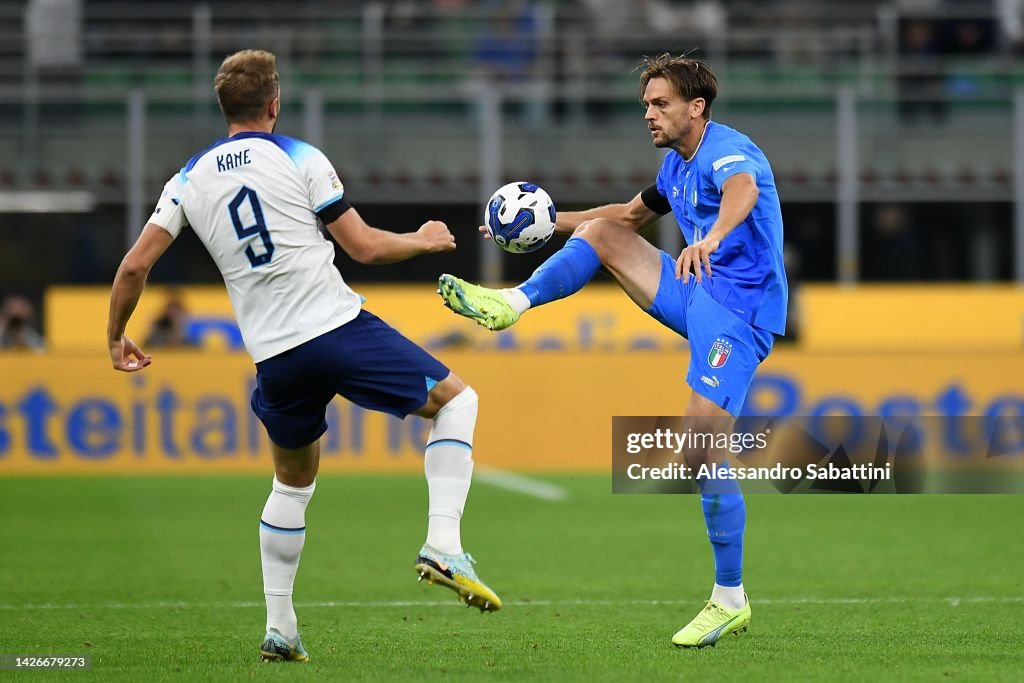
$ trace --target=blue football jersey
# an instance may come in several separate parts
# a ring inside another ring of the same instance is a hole
[[[674,150],[669,151],[657,178],[657,190],[666,198],[688,244],[699,241],[710,231],[719,213],[723,183],[733,174],[746,173],[752,175],[759,190],[759,197],[747,218],[727,235],[710,259],[713,277],[703,279],[703,286],[715,300],[753,326],[781,335],[785,331],[788,297],[788,289],[783,260],[783,226],[780,203],[772,171],[765,155],[747,136],[727,126],[709,121],[698,149],[690,160],[686,161]]]

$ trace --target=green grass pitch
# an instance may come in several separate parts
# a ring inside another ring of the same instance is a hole
[[[674,649],[668,639],[700,609],[713,581],[711,554],[696,496],[611,496],[608,476],[544,477],[570,493],[565,502],[548,502],[478,483],[470,494],[463,536],[483,578],[506,600],[505,609],[490,616],[461,608],[450,591],[417,583],[412,564],[425,530],[425,483],[417,476],[322,476],[307,516],[308,536],[296,587],[299,620],[312,660],[309,664],[262,664],[256,655],[264,624],[256,524],[271,481],[266,477],[221,476],[0,479],[0,653],[92,655],[93,672],[0,672],[0,680],[246,681],[251,680],[740,680],[1016,680],[1024,666],[1024,547],[1015,526],[1024,514],[1024,496],[749,496],[745,583],[752,599],[753,621],[749,633],[700,651]]]

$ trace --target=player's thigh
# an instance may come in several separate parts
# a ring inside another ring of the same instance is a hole
[[[303,345],[257,364],[256,386],[251,396],[251,408],[264,425],[276,453],[280,451],[283,460],[296,463],[310,463],[314,457],[304,450],[315,445],[319,438],[327,429],[325,415],[326,407],[335,393],[322,385],[317,358]]]
[[[403,418],[424,408],[432,391],[441,386],[435,396],[452,391],[459,379],[449,380],[450,370],[422,348],[369,312],[364,310],[352,321],[338,329],[325,358],[325,372],[335,392],[364,408],[387,413]]]
[[[691,390],[685,413],[687,417],[698,418],[713,418],[714,422],[721,418],[724,424],[731,425],[734,419],[728,410],[721,407],[713,400],[695,390]]]
[[[651,305],[644,310],[657,321],[676,332],[685,338],[689,338],[688,323],[688,316],[689,304],[694,292],[699,286],[693,277],[686,283],[675,277],[675,259],[664,251],[659,251],[660,267],[659,285]]]
[[[687,382],[694,394],[688,407],[688,414],[712,417],[738,416],[757,368],[771,350],[773,339],[771,333],[752,327],[729,310],[712,299],[705,289],[698,286],[692,290],[686,313],[690,351],[690,363],[687,376]]]
[[[581,225],[573,235],[589,242],[598,254],[603,264],[633,301],[645,311],[649,308],[657,294],[661,278],[661,252],[637,233],[625,226],[608,219],[594,219]]]

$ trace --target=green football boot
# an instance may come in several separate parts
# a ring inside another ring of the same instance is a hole
[[[473,284],[448,274],[443,274],[439,279],[438,291],[446,306],[458,314],[471,319],[489,330],[496,331],[506,329],[518,321],[520,316],[507,301],[500,291]]]
[[[730,634],[738,635],[747,631],[751,622],[751,611],[749,600],[741,609],[731,610],[710,599],[703,610],[688,624],[673,636],[672,643],[677,646],[702,648],[708,646],[713,646],[724,636]]]

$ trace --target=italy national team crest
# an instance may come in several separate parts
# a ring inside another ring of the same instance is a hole
[[[713,368],[719,368],[725,365],[731,353],[732,345],[724,339],[718,338],[712,346],[708,356],[708,363]]]

